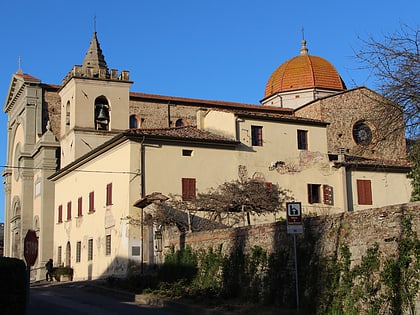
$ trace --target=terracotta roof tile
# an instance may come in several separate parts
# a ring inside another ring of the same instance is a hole
[[[323,58],[306,54],[297,56],[287,61],[281,65],[273,72],[268,81],[266,87],[264,98],[268,97],[279,92],[296,90],[315,87],[331,89],[340,91],[346,89],[345,85],[340,76],[332,64]]]
[[[185,126],[181,127],[166,128],[144,129],[130,129],[124,132],[124,135],[129,137],[135,135],[135,136],[156,137],[160,137],[177,139],[192,140],[205,140],[227,142],[236,142],[236,140],[231,138],[216,134],[203,130],[199,129],[194,126]]]

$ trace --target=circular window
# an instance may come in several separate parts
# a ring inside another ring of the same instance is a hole
[[[368,124],[364,121],[359,121],[354,124],[353,129],[353,137],[355,141],[357,144],[366,146],[370,144],[372,142],[373,134],[371,129]]]

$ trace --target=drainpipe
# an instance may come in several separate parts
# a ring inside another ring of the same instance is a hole
[[[141,198],[145,198],[145,153],[144,142],[145,138],[144,136],[140,144],[141,148],[140,149],[141,161],[140,168],[141,176],[140,174],[141,182]],[[144,211],[143,207],[140,208],[141,214],[140,212],[141,220],[141,225],[140,229],[141,235],[141,274],[143,274],[144,270],[144,222],[143,224],[144,216]]]

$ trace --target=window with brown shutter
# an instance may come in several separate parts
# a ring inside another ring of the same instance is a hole
[[[251,126],[251,136],[252,146],[261,146],[263,145],[262,130],[263,127],[261,126]]]
[[[59,205],[58,210],[58,223],[62,223],[63,222],[62,219],[63,206],[61,205]]]
[[[71,220],[71,208],[72,204],[71,206],[71,201],[67,203],[67,220]]]
[[[95,211],[94,208],[94,191],[93,191],[89,193],[89,212],[93,212]]]
[[[323,185],[323,200],[324,204],[329,205],[334,205],[333,187],[328,185]]]
[[[79,197],[78,200],[78,217],[81,217],[83,214],[82,207],[83,203],[82,201],[82,197]]]
[[[107,184],[106,189],[106,205],[109,206],[107,205],[112,205],[112,183],[108,183],[110,184]]]
[[[193,200],[196,196],[196,179],[194,178],[182,178],[182,198],[184,201],[188,201]]]
[[[372,205],[372,198],[371,181],[369,180],[356,180],[357,186],[358,205]]]

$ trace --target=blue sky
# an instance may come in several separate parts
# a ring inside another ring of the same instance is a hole
[[[81,64],[93,34],[95,17],[99,40],[109,68],[128,70],[133,81],[132,91],[204,99],[222,100],[256,104],[262,99],[267,80],[276,67],[299,53],[303,28],[310,54],[324,57],[333,64],[349,87],[365,85],[375,90],[376,84],[369,72],[361,70],[353,55],[361,44],[359,37],[366,38],[371,34],[380,39],[384,34],[398,30],[402,22],[418,28],[419,24],[420,1],[412,0],[386,1],[365,1],[357,0],[345,2],[328,0],[324,1],[234,0],[76,0],[70,1],[48,0],[22,0],[18,1],[0,1],[0,100],[4,103],[12,75],[18,68],[20,56],[23,71],[40,79],[45,83],[59,84],[73,65]],[[1,149],[0,162],[2,171],[6,162],[7,117],[3,112],[0,116],[0,145]],[[0,193],[0,223],[4,220],[3,205],[3,193]]]

